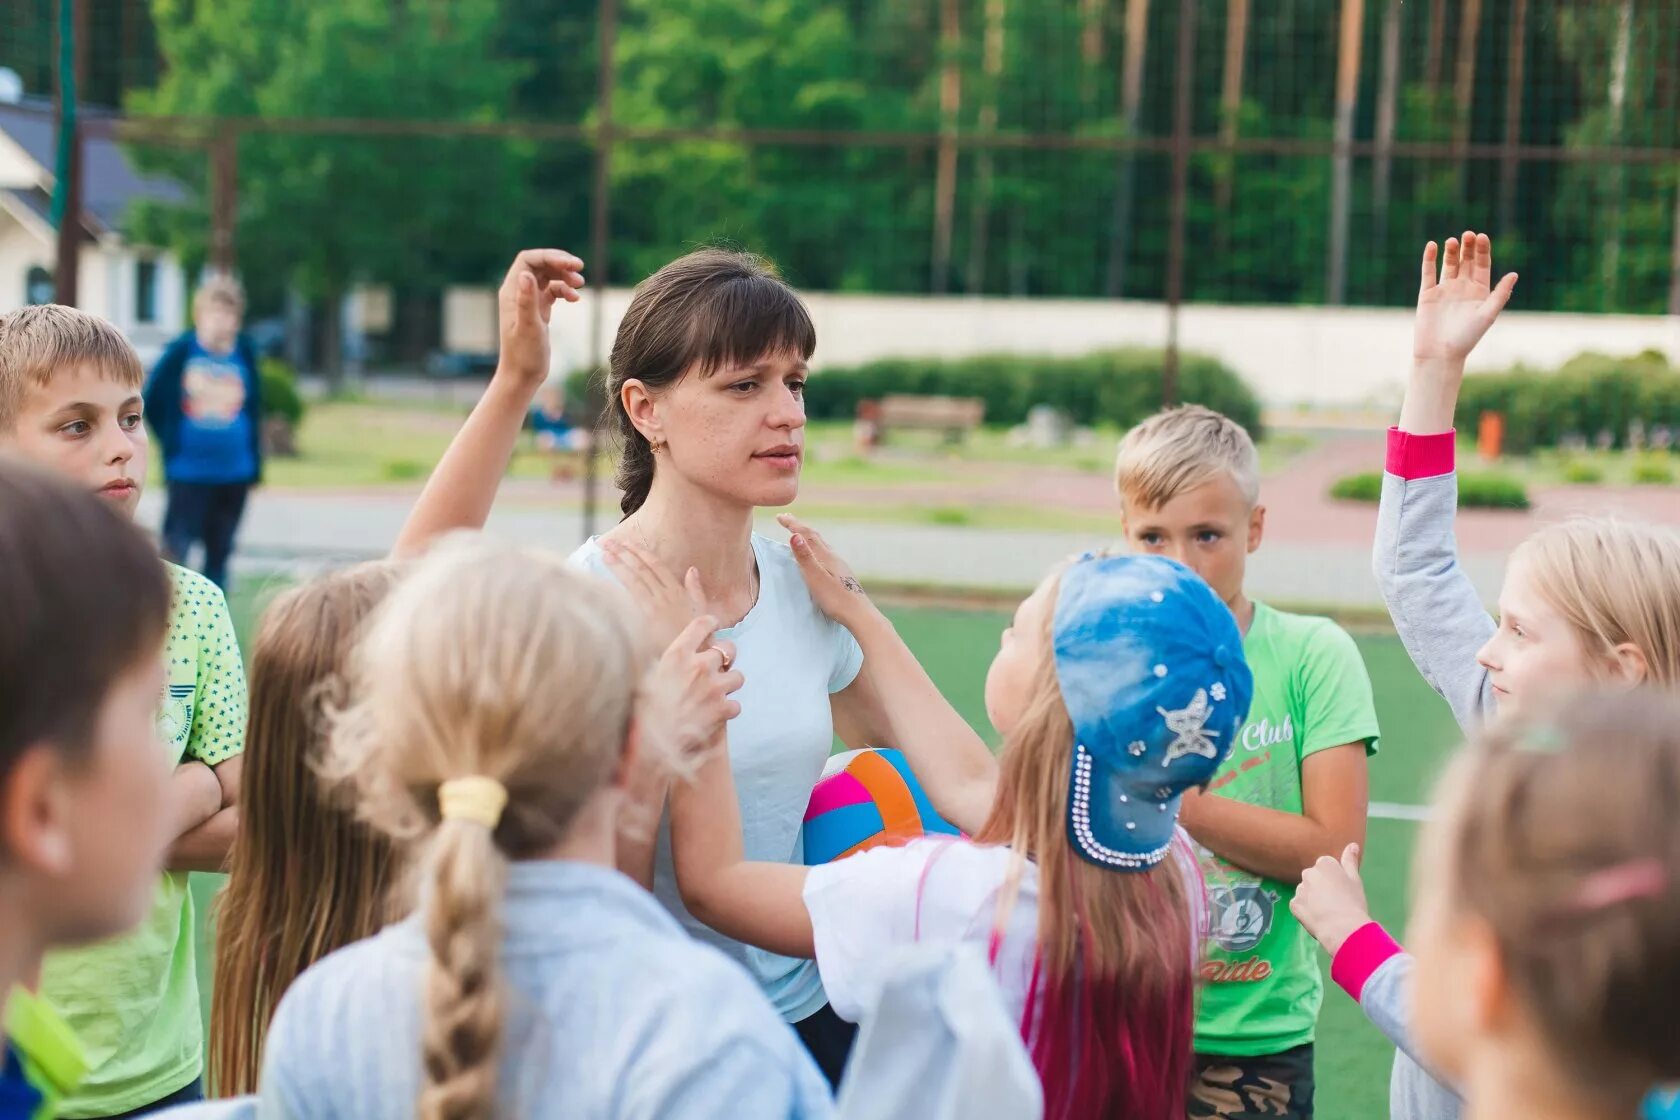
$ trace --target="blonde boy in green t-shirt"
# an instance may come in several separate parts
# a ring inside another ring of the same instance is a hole
[[[1158,413],[1135,428],[1121,441],[1116,472],[1125,537],[1133,550],[1174,558],[1195,570],[1230,607],[1244,635],[1244,652],[1254,676],[1254,699],[1232,755],[1204,793],[1186,793],[1179,820],[1200,846],[1209,895],[1210,936],[1197,1021],[1195,1070],[1188,1110],[1191,1119],[1310,1118],[1314,1112],[1313,1040],[1323,983],[1312,943],[1288,910],[1302,872],[1322,855],[1338,856],[1347,844],[1364,842],[1368,799],[1367,756],[1376,750],[1378,731],[1369,678],[1353,640],[1331,620],[1286,613],[1249,599],[1243,589],[1247,556],[1262,544],[1266,508],[1259,504],[1258,455],[1249,434],[1229,419],[1198,405]]]
[[[84,1046],[90,1069],[79,1091],[60,1105],[59,1115],[70,1118],[111,1116],[202,1096],[202,1031],[193,944],[193,909],[186,872],[221,870],[234,834],[246,716],[245,679],[225,600],[214,584],[184,569],[166,564],[173,586],[166,650],[167,678],[158,731],[170,765],[173,843],[151,912],[134,934],[98,946],[47,957],[40,995],[68,1022]],[[91,314],[55,304],[22,309],[0,316],[0,449],[56,471],[132,517],[147,471],[147,437],[141,416],[142,364],[116,327]]]

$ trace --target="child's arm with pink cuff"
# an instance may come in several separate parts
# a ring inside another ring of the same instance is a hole
[[[1426,1068],[1423,1057],[1415,1047],[1409,1028],[1411,1006],[1410,999],[1414,959],[1377,922],[1371,921],[1350,935],[1332,959],[1331,974],[1333,981],[1358,1003],[1369,1020],[1400,1050],[1419,1065]]]
[[[1467,729],[1478,725],[1494,712],[1494,699],[1486,671],[1477,663],[1477,654],[1496,628],[1459,561],[1453,528],[1457,509],[1457,479],[1454,471],[1455,433],[1419,434],[1390,429],[1372,567],[1384,601],[1406,650],[1422,676],[1450,705],[1459,724]]]

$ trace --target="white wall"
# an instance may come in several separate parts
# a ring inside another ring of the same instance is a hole
[[[999,352],[1075,355],[1106,347],[1163,345],[1168,317],[1163,304],[1129,301],[883,296],[806,293],[820,340],[813,364],[835,366],[892,356],[958,356]],[[1407,310],[1195,305],[1184,307],[1180,322],[1181,346],[1218,357],[1246,378],[1267,406],[1359,407],[1397,402],[1410,352],[1411,311]],[[1477,351],[1474,368],[1503,368],[1519,361],[1550,368],[1587,349],[1626,354],[1656,348],[1680,365],[1680,318],[1656,316],[1611,316],[1512,312],[1508,312]],[[456,351],[494,352],[496,341],[494,292],[460,287],[445,294],[444,345]],[[574,369],[590,361],[594,291],[579,304],[557,308],[551,322],[557,368]],[[604,304],[605,353],[630,298],[628,289],[608,289]]]
[[[80,307],[113,321],[129,338],[144,362],[149,364],[186,323],[185,292],[187,280],[177,258],[165,253],[152,256],[158,263],[157,318],[155,324],[143,325],[136,323],[136,264],[143,252],[109,243],[101,245],[91,244],[83,248],[79,264],[78,291]],[[39,266],[52,271],[56,262],[56,245],[42,239],[39,233],[0,211],[0,311],[12,310],[25,302],[25,277],[30,267]]]

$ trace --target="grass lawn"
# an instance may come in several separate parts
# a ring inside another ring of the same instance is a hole
[[[1382,748],[1371,764],[1372,801],[1421,804],[1443,756],[1456,743],[1457,733],[1449,712],[1413,669],[1397,639],[1390,635],[1361,635],[1356,638],[1373,679],[1380,721],[1385,733]],[[1363,1017],[1354,1003],[1327,982],[1317,1046],[1318,1111],[1326,1117],[1386,1117],[1392,1048]],[[978,727],[987,728],[982,695],[983,677],[1008,616],[998,612],[908,608],[890,612],[904,637],[951,701]],[[1411,822],[1372,819],[1367,842],[1364,875],[1375,915],[1397,932],[1403,929],[1411,854],[1417,826]],[[235,591],[233,610],[242,641],[248,642],[265,589],[249,586]],[[220,877],[195,875],[194,889],[201,920]],[[203,993],[208,1001],[210,957],[201,944],[199,960]]]

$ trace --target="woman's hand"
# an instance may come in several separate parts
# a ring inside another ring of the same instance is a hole
[[[778,522],[791,533],[790,545],[812,599],[827,616],[856,633],[859,623],[876,613],[876,609],[849,567],[814,529],[791,515],[778,516]]]
[[[692,619],[648,672],[638,713],[643,737],[651,736],[678,770],[686,774],[709,749],[722,743],[726,724],[740,713],[740,704],[732,697],[744,684],[744,676],[734,668],[735,648],[732,642],[712,640],[716,619],[702,614]]]
[[[1301,883],[1290,903],[1291,912],[1317,941],[1334,957],[1349,936],[1372,920],[1359,870],[1360,849],[1358,844],[1348,844],[1339,861],[1324,855],[1302,873]]]
[[[668,568],[644,548],[628,542],[604,538],[600,544],[607,565],[645,614],[656,646],[662,649],[670,645],[691,621],[705,613],[705,599],[697,570],[691,567],[682,580],[678,581]]]

